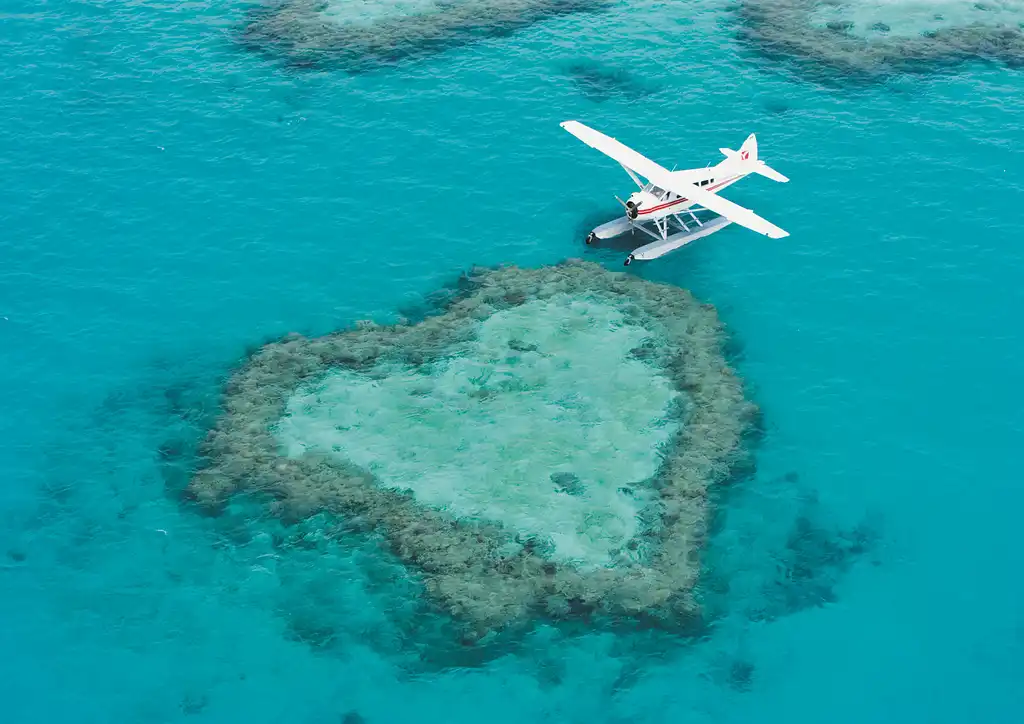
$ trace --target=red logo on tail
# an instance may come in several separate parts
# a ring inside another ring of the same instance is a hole
[[[749,151],[745,150],[741,152],[741,159],[744,160],[748,160],[749,156]]]

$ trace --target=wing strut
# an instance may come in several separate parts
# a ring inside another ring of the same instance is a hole
[[[639,188],[644,189],[645,184],[641,182],[640,178],[628,167],[623,164],[620,164],[622,167],[637,185]]]

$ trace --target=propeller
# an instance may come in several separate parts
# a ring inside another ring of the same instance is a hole
[[[615,198],[625,209],[627,218],[630,226],[631,234],[635,234],[634,220],[636,217],[635,205],[631,207],[631,206],[616,195]]]
[[[637,214],[637,206],[633,201],[627,202],[623,202],[618,196],[614,197],[623,205],[626,211],[627,215],[631,220],[636,218]]]

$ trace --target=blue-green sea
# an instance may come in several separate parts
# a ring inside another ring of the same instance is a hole
[[[6,0],[0,17],[0,722],[446,723],[715,723],[1018,722],[1024,705],[1024,547],[1020,542],[1024,448],[1024,210],[1024,72],[998,64],[965,63],[872,82],[819,75],[737,41],[734,9],[724,2],[619,2],[602,12],[572,12],[382,67],[298,66],[238,42],[251,4],[133,0]],[[577,257],[688,290],[717,308],[729,331],[734,364],[764,416],[756,473],[728,496],[705,563],[725,586],[726,612],[708,633],[672,644],[596,630],[553,641],[534,635],[523,647],[483,662],[409,667],[418,628],[386,623],[396,603],[367,584],[365,549],[298,550],[269,563],[262,541],[277,534],[274,521],[244,521],[245,535],[191,509],[172,493],[190,475],[190,446],[216,409],[220,383],[255,346],[290,332],[319,335],[367,319],[392,322],[475,265],[542,266]],[[756,132],[762,159],[792,179],[787,185],[752,176],[724,194],[791,232],[773,241],[735,226],[658,260],[622,268],[626,248],[582,243],[589,228],[622,212],[613,195],[632,191],[623,170],[558,127],[572,118],[602,130],[670,168],[701,167]]]

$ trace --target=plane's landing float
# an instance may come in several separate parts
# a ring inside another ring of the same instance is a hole
[[[628,266],[634,259],[647,260],[654,259],[735,223],[772,238],[784,238],[788,233],[747,209],[725,199],[715,193],[754,172],[778,182],[789,182],[787,178],[758,159],[757,142],[753,133],[749,136],[738,151],[724,148],[719,149],[726,158],[716,165],[697,169],[670,171],[617,141],[576,121],[565,121],[560,126],[582,141],[620,163],[639,188],[623,203],[626,215],[597,227],[587,237],[588,244],[597,239],[607,239],[638,229],[656,240],[634,250],[624,262]],[[701,220],[697,214],[708,211],[719,215],[713,218]]]

